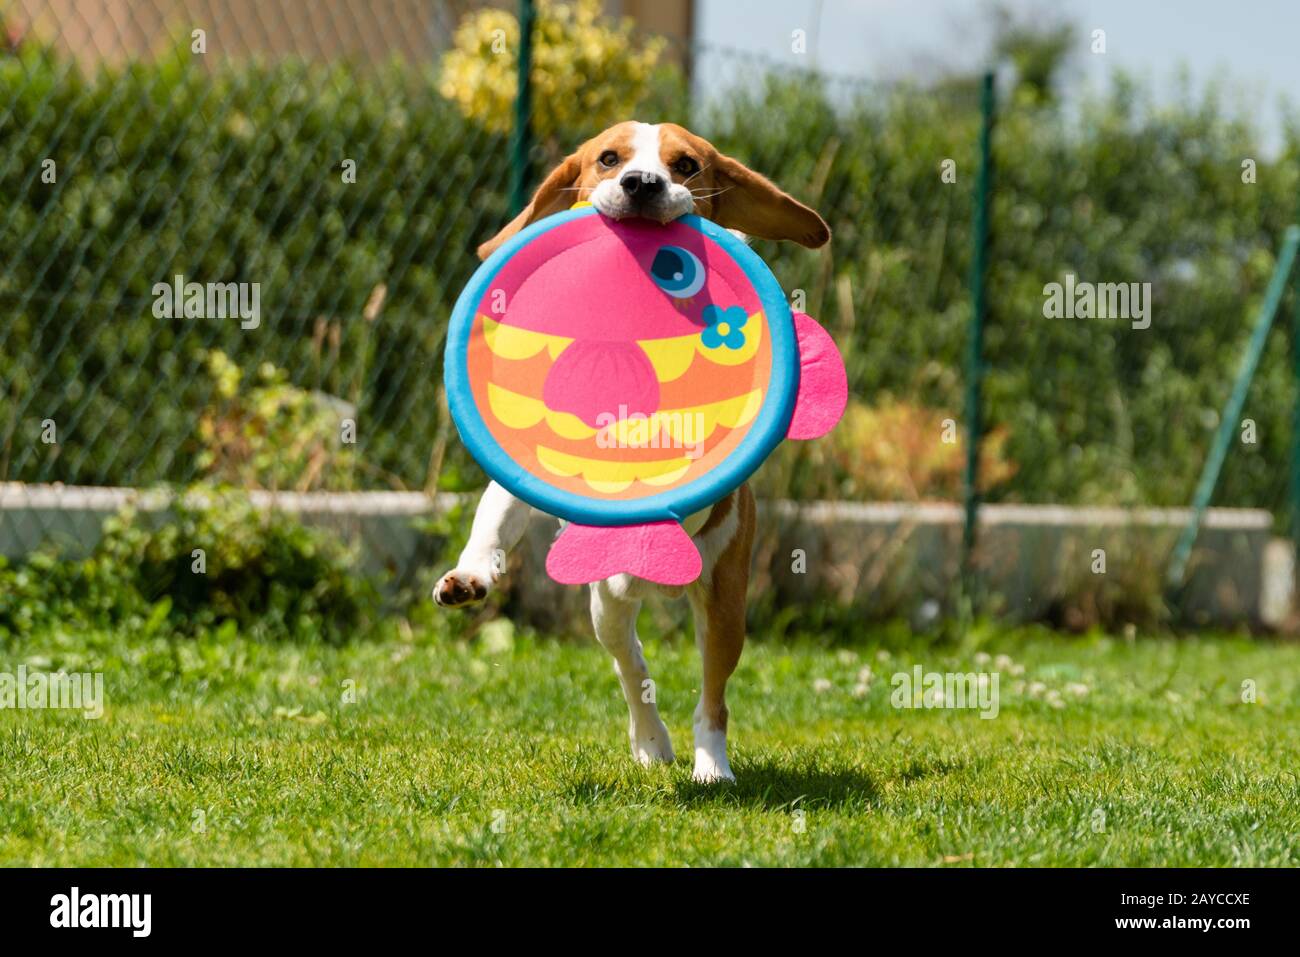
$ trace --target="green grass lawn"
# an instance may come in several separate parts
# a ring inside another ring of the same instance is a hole
[[[673,766],[642,770],[627,754],[625,711],[607,655],[589,639],[565,642],[513,635],[504,623],[465,641],[424,629],[401,640],[336,647],[257,644],[234,637],[182,640],[156,635],[43,633],[0,648],[0,669],[103,670],[107,704],[100,721],[58,711],[0,710],[0,863],[43,865],[1122,865],[1300,865],[1300,652],[1293,646],[1233,639],[1082,639],[988,630],[965,643],[889,653],[870,632],[851,650],[751,641],[731,686],[733,786],[706,787],[690,781],[690,720],[698,677],[697,653],[686,642],[649,641],[646,651],[680,760]],[[931,671],[999,670],[1000,714],[990,721],[971,711],[894,709],[889,676],[916,663]],[[1256,682],[1258,701],[1242,703],[1244,680]],[[344,704],[345,681],[356,683],[357,702]]]

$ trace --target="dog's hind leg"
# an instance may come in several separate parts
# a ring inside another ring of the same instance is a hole
[[[594,628],[598,641],[613,656],[616,670],[630,712],[629,735],[633,757],[640,763],[647,766],[657,762],[672,762],[674,758],[668,731],[658,713],[655,683],[650,679],[642,647],[636,632],[636,618],[642,600],[634,593],[644,584],[624,574],[591,584],[591,609]]]
[[[445,607],[461,607],[483,600],[505,569],[505,556],[519,541],[527,529],[532,509],[493,480],[486,488],[476,510],[469,539],[458,560],[456,568],[444,575],[434,587],[433,596],[437,603]]]
[[[725,687],[739,660],[745,639],[746,597],[755,524],[755,503],[749,487],[741,486],[725,511],[720,502],[696,540],[706,561],[701,579],[687,588],[703,667],[701,695],[694,717],[695,758],[693,779],[705,783],[735,780],[727,756],[728,712],[725,701]]]

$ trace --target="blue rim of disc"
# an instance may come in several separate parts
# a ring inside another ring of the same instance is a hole
[[[778,281],[758,255],[727,230],[694,214],[674,220],[698,231],[721,246],[736,261],[757,292],[771,338],[772,368],[762,407],[744,438],[724,460],[700,477],[676,489],[636,499],[608,500],[563,491],[526,471],[511,458],[491,434],[474,399],[468,372],[468,344],[479,303],[505,263],[525,245],[548,231],[587,216],[601,215],[591,206],[551,215],[519,232],[482,263],[459,296],[450,321],[445,348],[444,373],[450,413],[465,446],[488,475],[521,500],[556,517],[591,526],[623,526],[660,521],[680,521],[720,500],[755,472],[787,434],[799,382],[799,359],[791,311]]]

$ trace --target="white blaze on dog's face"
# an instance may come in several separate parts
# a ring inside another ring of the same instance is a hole
[[[509,224],[477,251],[484,259],[512,235],[533,222],[585,200],[610,218],[640,217],[666,223],[692,211],[725,227],[761,238],[791,240],[814,249],[829,241],[830,230],[820,216],[738,161],[719,152],[712,144],[678,125],[626,122],[615,125],[582,145],[548,175],[527,207]]]

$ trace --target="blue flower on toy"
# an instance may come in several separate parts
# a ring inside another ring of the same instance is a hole
[[[746,340],[744,328],[749,318],[744,308],[740,306],[727,307],[725,310],[711,304],[705,306],[702,311],[702,317],[707,326],[701,333],[702,344],[709,349],[717,349],[724,346],[729,349],[735,351],[743,348]]]

